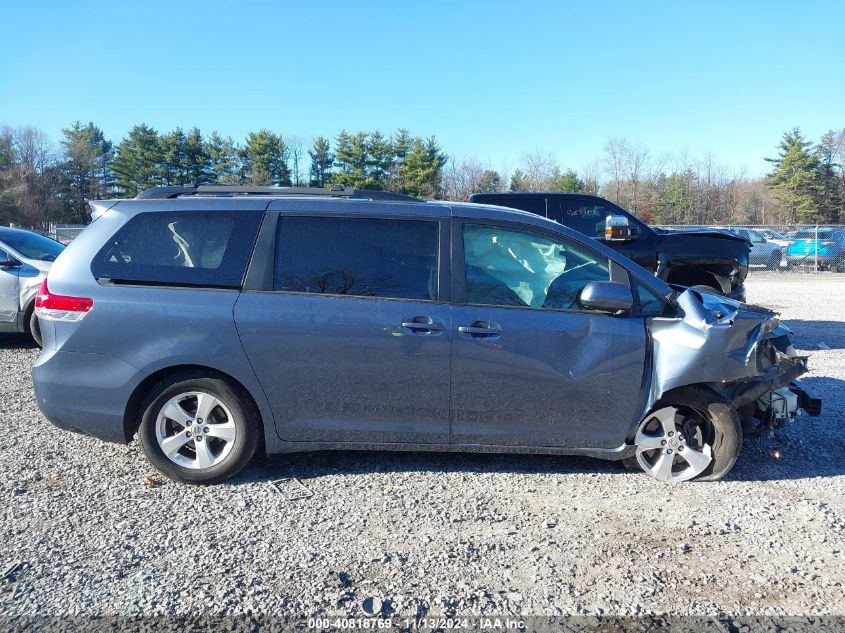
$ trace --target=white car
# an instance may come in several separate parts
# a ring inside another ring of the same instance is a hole
[[[776,244],[785,250],[791,243],[791,240],[781,233],[778,232],[771,229],[757,229],[759,233],[763,234],[768,241]]]
[[[65,248],[61,243],[34,232],[6,227],[0,227],[0,333],[11,332],[25,333],[30,334],[37,344],[41,345],[40,329],[37,318],[34,313],[34,306],[36,294],[52,263]]]

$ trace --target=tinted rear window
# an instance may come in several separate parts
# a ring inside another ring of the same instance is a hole
[[[116,282],[230,288],[237,288],[241,286],[264,212],[191,212],[163,212],[141,213],[129,220],[100,251],[94,259],[91,269],[95,277],[111,279]]]
[[[279,221],[274,289],[281,291],[422,300],[435,300],[437,296],[438,225],[436,221],[324,217],[283,217]]]

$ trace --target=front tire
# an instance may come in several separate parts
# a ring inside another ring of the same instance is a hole
[[[678,390],[661,399],[640,424],[635,435],[636,456],[626,460],[626,467],[643,471],[662,481],[673,483],[691,480],[718,480],[725,476],[734,465],[742,446],[742,430],[739,414],[732,404],[711,390],[700,387],[688,387]]]
[[[222,379],[191,372],[173,376],[160,383],[153,389],[142,407],[143,415],[139,431],[139,439],[145,455],[157,470],[172,480],[192,484],[211,484],[223,481],[237,474],[247,465],[259,446],[260,418],[247,394],[240,388]]]

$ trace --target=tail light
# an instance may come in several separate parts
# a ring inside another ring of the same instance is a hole
[[[54,294],[49,291],[47,279],[45,278],[36,297],[35,306],[35,313],[40,319],[71,322],[79,321],[92,309],[94,302],[89,298],[69,296]]]

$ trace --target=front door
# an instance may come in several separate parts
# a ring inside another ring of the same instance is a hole
[[[446,443],[449,437],[449,373],[452,324],[449,304],[440,300],[439,247],[442,223],[435,219],[401,219],[280,215],[278,225],[273,291],[243,292],[235,308],[236,324],[248,355],[270,401],[280,437],[287,441],[381,443],[385,442]]]
[[[452,442],[464,444],[546,446],[580,448],[615,448],[622,445],[641,407],[646,338],[643,319],[590,312],[578,304],[579,291],[590,281],[609,279],[608,260],[590,249],[552,233],[469,223],[457,226],[453,238],[457,261],[452,261],[457,280],[453,290],[458,304],[453,308],[452,405]]]

